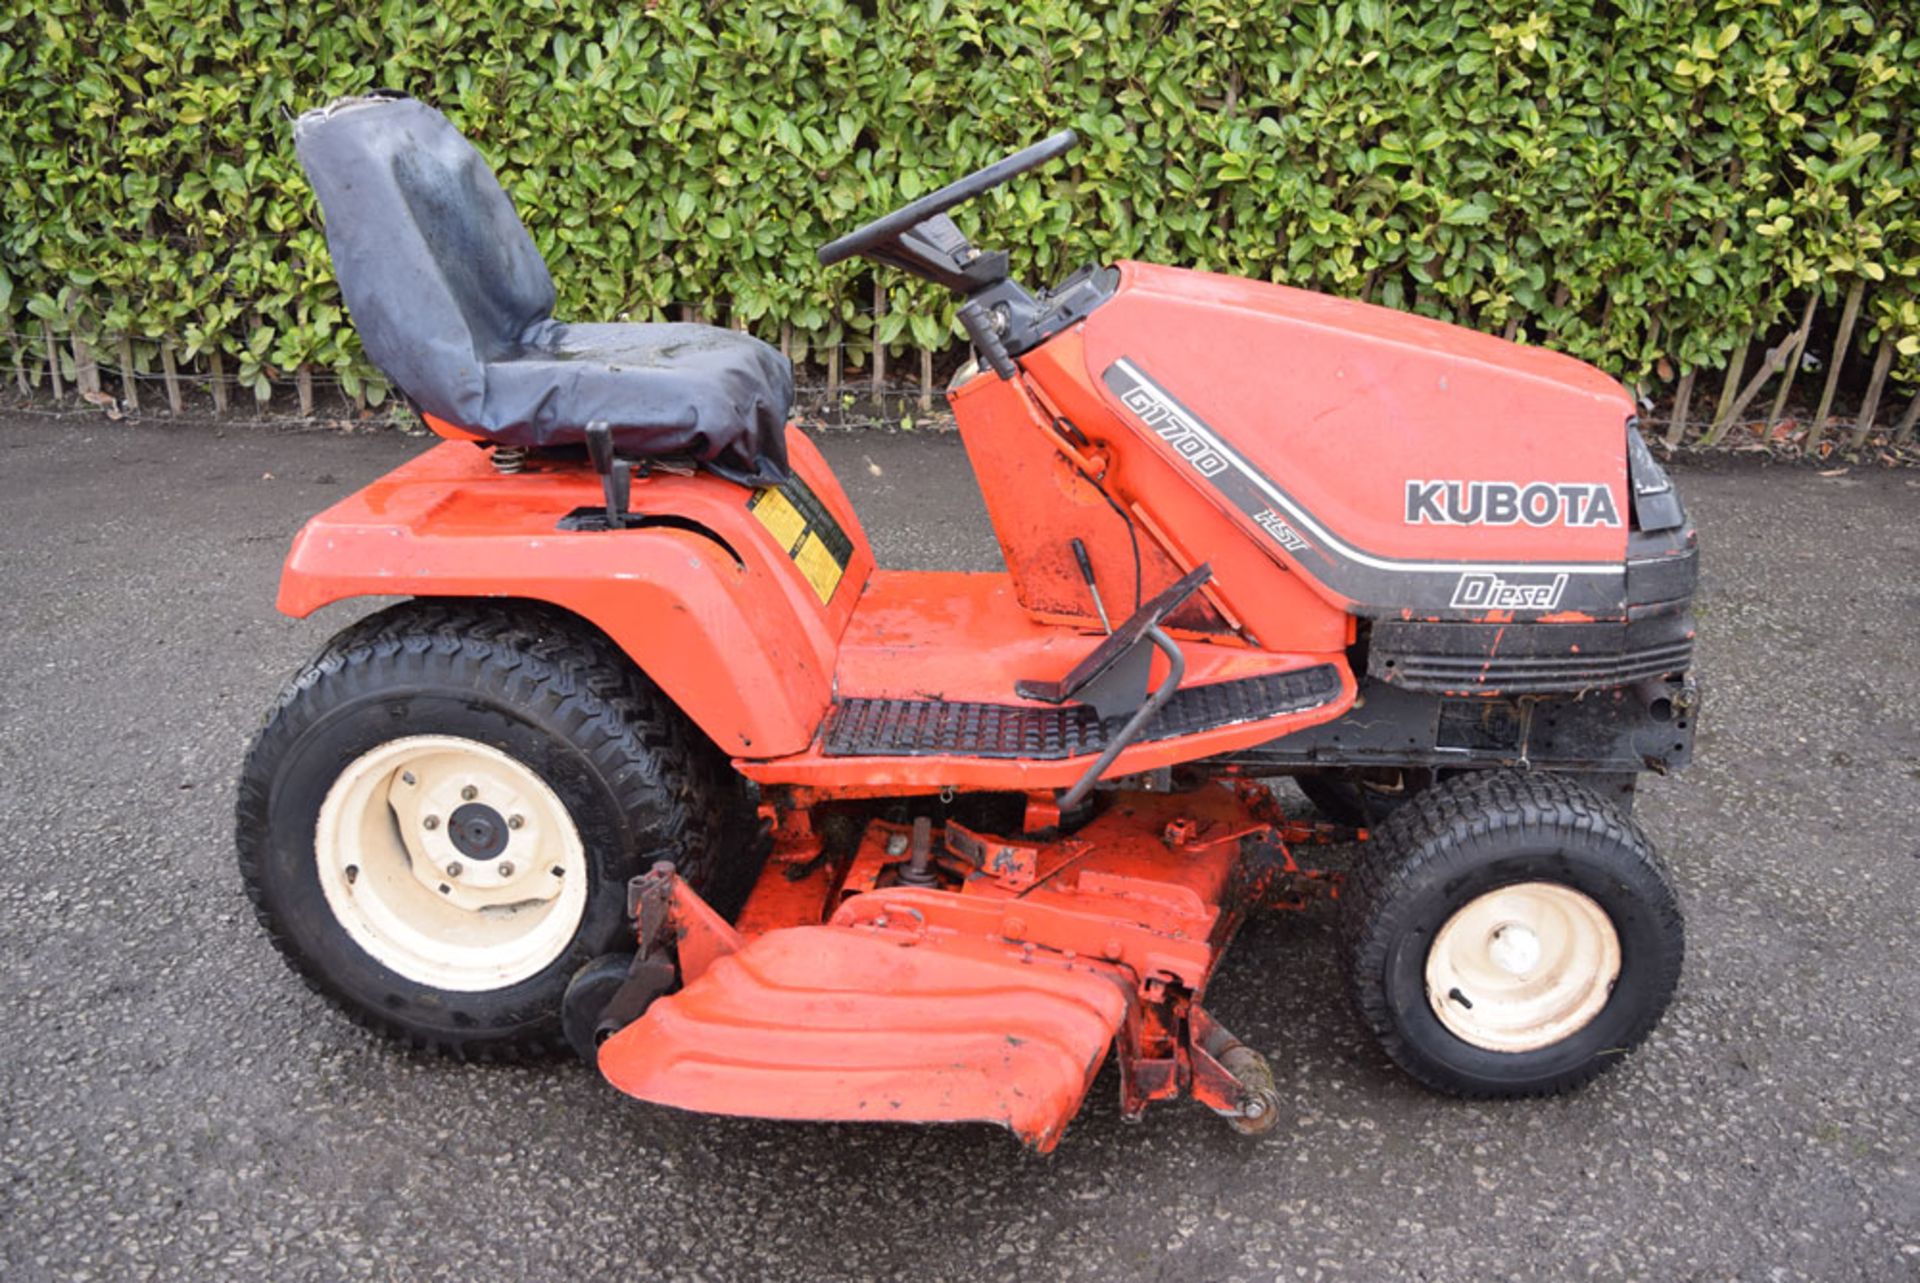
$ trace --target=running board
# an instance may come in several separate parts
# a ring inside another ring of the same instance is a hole
[[[823,746],[825,756],[900,757],[947,756],[999,759],[1059,760],[1100,753],[1127,720],[1123,715],[1102,720],[1089,704],[1072,704],[1055,707],[933,700],[854,698],[835,702],[827,722]],[[1340,697],[1341,679],[1333,664],[1179,689],[1148,725],[1140,741],[1161,741],[1316,708]]]

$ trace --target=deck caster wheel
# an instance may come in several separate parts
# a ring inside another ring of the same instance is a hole
[[[602,1019],[614,997],[627,981],[635,955],[615,953],[597,957],[577,971],[566,988],[561,1005],[562,1024],[569,1046],[588,1066],[597,1066],[599,1046],[615,1029],[602,1027]]]
[[[1618,809],[1582,783],[1547,773],[1495,772],[1448,779],[1411,799],[1364,846],[1341,901],[1349,989],[1361,1017],[1396,1064],[1430,1088],[1469,1097],[1536,1096],[1568,1091],[1610,1068],[1649,1035],[1674,993],[1684,954],[1682,918],[1676,897],[1646,835]]]
[[[1242,1113],[1227,1117],[1228,1124],[1236,1133],[1249,1136],[1265,1134],[1276,1126],[1280,1117],[1279,1096],[1271,1068],[1266,1058],[1254,1049],[1237,1044],[1221,1056],[1221,1067],[1243,1084]]]
[[[394,607],[350,626],[290,683],[247,755],[237,806],[237,845],[245,887],[273,941],[311,987],[363,1025],[417,1046],[462,1058],[499,1058],[557,1051],[564,1040],[560,1006],[569,981],[587,962],[632,940],[625,902],[627,880],[668,849],[691,885],[709,887],[740,871],[720,855],[746,849],[728,838],[744,809],[742,787],[719,754],[610,642],[567,615],[533,605],[418,601]]]

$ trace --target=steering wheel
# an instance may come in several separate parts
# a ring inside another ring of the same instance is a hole
[[[1077,144],[1077,134],[1068,128],[874,220],[818,249],[817,256],[822,265],[830,265],[854,256],[884,250],[920,224],[1016,176],[1063,155]]]

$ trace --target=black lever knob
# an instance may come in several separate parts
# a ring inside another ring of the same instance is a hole
[[[969,302],[959,309],[958,318],[968,333],[974,345],[991,368],[1005,381],[1015,378],[1017,369],[986,309],[977,302]]]

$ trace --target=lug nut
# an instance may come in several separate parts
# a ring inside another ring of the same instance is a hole
[[[451,861],[446,866],[446,873],[451,878],[456,878],[460,877],[463,871],[463,865],[458,861]]]
[[[346,880],[349,885],[353,884],[357,879],[359,869],[357,865],[349,864],[344,868],[344,875]]]
[[[413,786],[417,783],[416,778],[411,771],[404,771],[401,776],[402,782],[409,786]]]
[[[427,815],[422,822],[424,828],[430,831],[437,829],[439,825],[439,817],[432,815]]]
[[[463,800],[470,801],[474,799],[477,795],[477,788],[470,784],[465,786],[461,790],[460,795]]]
[[[498,866],[498,873],[501,878],[509,878],[513,875],[515,867],[511,861],[502,861]]]
[[[553,866],[550,870],[551,875],[556,878],[563,878],[565,874],[564,866]]]
[[[517,830],[523,827],[525,822],[523,817],[517,814],[509,817],[507,823],[510,830]]]

